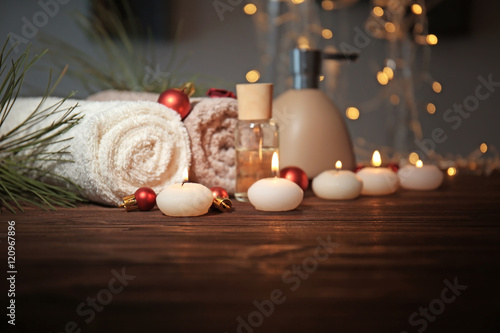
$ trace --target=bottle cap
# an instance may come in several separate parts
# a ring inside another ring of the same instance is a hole
[[[291,72],[293,76],[293,89],[303,89],[310,88],[317,89],[319,86],[319,77],[321,70],[321,62],[322,54],[320,50],[294,48],[291,52]]]
[[[123,203],[120,204],[119,207],[124,207],[127,212],[139,209],[135,195],[130,195],[123,198]]]
[[[238,105],[238,118],[241,120],[253,120],[270,119],[272,115],[273,84],[269,83],[254,83],[250,84],[236,84]]]

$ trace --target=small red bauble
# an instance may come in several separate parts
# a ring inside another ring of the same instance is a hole
[[[298,167],[292,166],[291,166],[283,168],[280,172],[280,176],[281,178],[285,178],[295,183],[300,186],[303,191],[304,191],[308,188],[309,184],[309,180],[306,174],[303,170]]]
[[[228,192],[223,188],[221,187],[211,187],[210,189],[212,192],[214,198],[229,198]]]
[[[389,162],[391,163],[388,163],[387,167],[393,171],[393,172],[397,173],[399,169],[399,164],[393,162]]]
[[[156,205],[156,194],[151,188],[145,187],[141,187],[143,188],[140,188],[134,193],[138,208],[143,211],[150,210]]]
[[[158,99],[158,103],[162,104],[179,113],[182,120],[189,114],[191,107],[188,95],[186,95],[183,91],[176,89],[169,89],[161,93]]]
[[[359,164],[355,167],[354,172],[356,173],[360,170],[364,168],[365,166],[363,164]]]

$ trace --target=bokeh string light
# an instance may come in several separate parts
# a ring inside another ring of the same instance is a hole
[[[245,74],[247,82],[256,82],[261,79],[275,82],[275,93],[280,94],[280,84],[286,82],[289,74],[288,63],[288,53],[291,48],[296,47],[307,49],[320,47],[319,41],[335,42],[335,28],[320,26],[319,11],[329,12],[345,8],[359,1],[357,0],[282,0],[278,1],[262,0],[252,0],[243,7],[243,11],[252,17],[258,32],[259,46],[262,55],[259,66]],[[421,56],[419,69],[414,78],[416,88],[429,87],[433,94],[440,94],[443,90],[443,85],[432,76],[429,70],[431,48],[438,44],[438,36],[428,31],[427,13],[428,9],[424,0],[371,0],[370,15],[365,24],[365,31],[372,37],[386,40],[390,43],[409,36],[416,48],[420,47],[424,50],[417,55]],[[376,80],[380,86],[380,92],[370,99],[363,101],[349,101],[344,98],[336,98],[339,107],[344,106],[346,118],[354,122],[361,118],[364,112],[371,112],[381,107],[381,100],[386,99],[393,107],[401,107],[405,104],[404,94],[391,92],[391,87],[401,85],[396,76],[400,60],[388,56],[375,73]],[[450,154],[443,156],[435,152],[425,158],[438,163],[443,170],[454,170],[454,175],[463,169],[489,174],[495,169],[500,167],[500,158],[495,148],[484,143],[465,158],[458,155],[454,156]],[[371,156],[373,149],[381,146],[368,143],[363,137],[354,139],[356,154],[361,161],[365,154]],[[435,102],[423,100],[414,102],[416,112],[430,116],[438,112]],[[394,147],[382,147],[385,156],[391,159],[395,152]],[[421,132],[419,120],[415,116],[411,128]],[[320,81],[325,81],[328,87],[328,75],[320,75]],[[434,6],[443,0],[431,2]],[[286,31],[281,36],[277,31]],[[337,51],[330,46],[330,51]],[[417,158],[413,156],[410,162]]]

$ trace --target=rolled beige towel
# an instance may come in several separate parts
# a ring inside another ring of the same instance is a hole
[[[219,186],[225,188],[229,194],[234,194],[236,173],[235,164],[235,155],[234,142],[237,119],[237,100],[232,98],[191,98],[192,111],[184,120],[184,124],[189,134],[192,157],[189,175],[191,181],[200,183],[208,187]],[[127,91],[108,90],[89,96],[88,100],[140,100],[157,101],[159,94],[155,93]]]
[[[168,185],[182,181],[182,171],[189,166],[191,156],[187,132],[176,112],[158,103],[145,101],[110,101],[106,102],[67,100],[60,109],[76,105],[75,111],[84,116],[80,123],[58,138],[59,142],[50,146],[51,151],[57,151],[66,147],[68,155],[64,157],[75,162],[69,163],[60,161],[54,162],[44,162],[44,167],[49,168],[55,173],[66,177],[82,188],[82,194],[91,201],[107,205],[118,205],[125,196],[132,194],[140,187],[151,187],[157,194]],[[7,132],[26,118],[40,103],[40,98],[18,98],[0,131]],[[48,117],[39,125],[28,129],[33,132],[48,124],[60,115]],[[48,98],[43,105],[43,109],[59,102],[59,98]],[[61,141],[67,138],[72,138],[69,142]]]
[[[184,122],[189,134],[190,138],[192,158],[190,171],[192,175],[192,180],[209,187],[220,186],[226,189],[229,194],[234,194],[236,170],[235,167],[235,152],[234,143],[238,112],[236,99],[230,98],[204,98],[196,104]]]

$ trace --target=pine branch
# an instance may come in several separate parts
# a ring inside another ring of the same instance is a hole
[[[73,162],[65,158],[68,153],[65,148],[55,151],[51,150],[54,144],[68,141],[71,139],[59,137],[78,124],[82,117],[73,111],[78,105],[67,108],[62,108],[63,104],[71,95],[48,107],[42,108],[43,104],[59,82],[65,70],[61,74],[51,86],[51,72],[44,96],[38,106],[23,120],[8,131],[2,129],[19,95],[27,72],[45,52],[30,58],[30,47],[19,56],[9,62],[8,60],[12,55],[12,51],[17,45],[7,49],[8,38],[0,54],[0,77],[4,76],[0,83],[0,132],[4,133],[0,137],[0,213],[3,206],[12,212],[23,211],[22,206],[26,204],[34,205],[44,209],[54,209],[58,207],[73,207],[77,203],[84,200],[78,196],[79,188],[69,180],[59,175],[53,173],[48,165]],[[44,127],[34,130],[48,117],[52,117],[54,121]],[[54,180],[62,185],[53,185],[43,182],[44,178]]]

